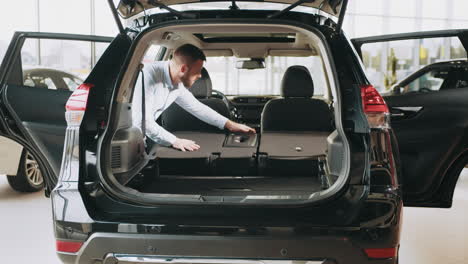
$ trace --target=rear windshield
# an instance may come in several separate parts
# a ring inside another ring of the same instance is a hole
[[[270,56],[264,59],[265,68],[257,69],[236,69],[236,63],[243,60],[233,57],[207,57],[205,67],[208,71],[210,75],[214,90],[217,90],[227,95],[281,95],[281,81],[286,69],[292,65],[301,65],[307,67],[311,74],[314,84],[314,95],[324,95],[326,86],[325,75],[321,58],[318,56],[298,57],[276,56]]]

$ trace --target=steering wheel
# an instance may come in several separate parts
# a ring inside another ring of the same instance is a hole
[[[217,90],[212,89],[212,95],[213,97],[221,99],[227,106],[229,110],[231,116],[237,119],[237,110],[233,103],[227,98],[225,94]]]

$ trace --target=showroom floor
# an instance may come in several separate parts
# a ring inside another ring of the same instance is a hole
[[[401,256],[400,264],[455,264],[466,263],[468,259],[468,207],[468,169],[464,169],[456,190],[454,206],[450,209],[405,208],[404,213],[404,221],[400,252]],[[20,194],[13,191],[9,186],[5,177],[0,176],[0,235],[0,254],[2,263],[59,263],[55,253],[50,200],[44,197],[43,192],[30,194]]]

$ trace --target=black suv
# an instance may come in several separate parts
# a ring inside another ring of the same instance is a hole
[[[402,206],[450,207],[455,185],[461,170],[467,163],[468,89],[446,90],[444,96],[421,94],[383,98],[366,78],[358,54],[341,29],[347,4],[347,0],[301,1],[280,0],[270,4],[260,3],[253,9],[233,1],[201,3],[180,0],[150,1],[121,1],[117,8],[109,1],[120,31],[104,52],[83,84],[71,94],[23,86],[21,51],[25,39],[34,38],[99,41],[92,37],[38,33],[16,33],[0,69],[0,82],[2,86],[1,130],[4,135],[20,143],[35,156],[44,174],[47,195],[52,198],[57,251],[61,261],[68,263],[284,263],[398,263],[398,254]],[[165,110],[157,122],[176,136],[193,139],[202,146],[198,152],[180,152],[168,147],[145,144],[145,128],[132,126],[133,91],[140,88],[141,69],[156,60],[168,60],[176,46],[192,42],[208,55],[202,77],[191,90],[195,97],[221,114],[256,128],[258,134],[233,134],[205,125],[175,104]],[[129,21],[127,29],[122,26],[119,15]],[[155,6],[164,11],[154,13]],[[187,2],[193,10],[187,10]]]

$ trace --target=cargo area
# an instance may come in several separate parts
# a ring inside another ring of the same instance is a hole
[[[200,33],[201,27],[192,25],[172,26],[150,32],[144,36],[138,49],[142,50],[129,68],[141,63],[146,67],[157,60],[169,61],[175,49],[186,43],[196,43],[206,56],[200,78],[188,89],[197,100],[228,119],[253,128],[256,133],[243,133],[233,132],[208,124],[205,118],[174,102],[154,116],[157,125],[178,138],[192,140],[201,147],[195,151],[182,151],[171,146],[158,145],[148,137],[144,137],[144,127],[132,126],[132,113],[134,105],[143,105],[134,101],[142,99],[141,73],[137,71],[124,78],[123,83],[133,88],[135,93],[132,99],[119,105],[119,128],[114,134],[108,153],[110,168],[116,181],[123,187],[122,191],[134,193],[143,199],[149,193],[148,199],[167,199],[191,196],[198,201],[229,201],[242,202],[250,197],[261,199],[310,199],[315,193],[330,189],[343,173],[345,142],[336,125],[332,82],[328,79],[333,75],[325,46],[317,33],[292,26],[239,24],[223,25],[223,32],[219,31],[219,25],[207,24]]]

